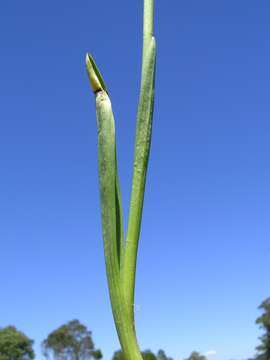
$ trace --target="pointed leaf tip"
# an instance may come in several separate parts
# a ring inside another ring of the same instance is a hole
[[[88,75],[90,82],[92,88],[94,93],[96,93],[99,91],[107,91],[106,85],[96,65],[92,56],[88,53],[86,55],[86,64]]]

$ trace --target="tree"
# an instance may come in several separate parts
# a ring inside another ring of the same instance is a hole
[[[202,356],[199,352],[193,351],[195,352],[192,352],[190,356],[186,359],[184,360],[207,360],[207,359],[203,354]]]
[[[101,351],[94,348],[91,331],[88,330],[86,326],[82,324],[77,320],[73,320],[61,326],[48,335],[48,337],[43,341],[42,346],[44,354],[49,360],[51,354],[55,360],[88,360],[92,358],[97,359],[101,359],[102,355]]]
[[[115,351],[113,355],[112,360],[125,360],[122,350],[117,350],[119,351]]]
[[[157,360],[157,358],[155,354],[150,350],[146,350],[141,353],[142,355],[143,360]]]
[[[157,354],[157,360],[174,360],[170,357],[167,357],[167,356],[164,350],[160,349]]]
[[[157,360],[157,358],[153,352],[149,350],[144,350],[146,351],[141,352],[143,360]],[[117,350],[113,355],[112,360],[126,360],[122,351],[123,350]]]
[[[258,354],[256,358],[256,359],[261,360],[270,360],[270,298],[267,298],[259,307],[259,309],[263,311],[262,315],[261,316],[257,318],[256,323],[260,325],[260,329],[261,328],[265,331],[263,335],[260,337],[261,343],[256,349],[258,350]]]
[[[92,357],[97,360],[101,359],[103,356],[103,355],[100,349],[96,349],[98,350],[93,350],[92,353]]]
[[[0,329],[0,360],[27,360],[34,359],[35,356],[32,347],[34,342],[28,338],[25,334],[19,331],[13,326],[9,326],[4,328]]]

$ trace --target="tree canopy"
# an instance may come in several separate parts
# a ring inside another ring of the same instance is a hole
[[[256,358],[259,360],[270,360],[270,298],[267,298],[259,307],[259,309],[263,311],[261,316],[257,318],[256,323],[260,325],[260,328],[264,330],[264,334],[260,337],[261,344],[256,348],[258,350],[258,354]]]
[[[194,351],[194,353],[193,351],[187,359],[184,360],[207,360],[207,358],[203,355],[202,355],[198,352]]]
[[[164,350],[159,350],[156,356],[151,350],[145,350],[141,352],[143,359],[144,360],[173,360],[172,358],[168,357],[167,356]],[[112,360],[125,360],[123,353],[120,349],[113,354]]]
[[[143,360],[157,360],[157,358],[155,354],[150,350],[146,350],[141,353],[143,358]]]
[[[61,326],[49,334],[42,344],[44,355],[49,359],[51,355],[57,360],[80,360],[101,359],[102,355],[101,350],[95,349],[92,337],[92,333],[88,330],[86,326],[82,324],[77,320],[73,320]]]
[[[32,347],[34,342],[28,338],[25,334],[19,331],[13,326],[9,326],[4,328],[0,329],[0,360],[27,360],[34,359],[35,355]]]
[[[142,352],[141,353],[144,360],[157,360],[157,358],[153,352],[149,350],[146,350]],[[112,360],[125,360],[124,354],[123,354],[122,350],[117,350],[113,355]]]
[[[119,350],[115,351],[112,357],[112,360],[125,360],[122,350]]]
[[[172,358],[167,356],[164,350],[160,349],[157,354],[157,360],[173,360]]]

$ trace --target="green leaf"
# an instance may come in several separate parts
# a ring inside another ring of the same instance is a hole
[[[96,104],[98,131],[98,143],[99,175],[102,221],[105,261],[110,298],[115,323],[121,345],[129,360],[141,360],[141,357],[135,334],[133,322],[129,320],[127,309],[122,286],[120,270],[121,266],[121,257],[123,253],[123,233],[122,210],[117,170],[115,136],[115,129],[114,118],[109,97],[105,91],[101,91],[96,94]]]
[[[151,140],[152,124],[154,100],[155,73],[156,61],[156,44],[153,36],[149,42],[144,54],[144,58],[142,72],[142,78],[140,96],[137,117],[137,124],[135,146],[134,165],[131,197],[130,202],[128,227],[126,239],[126,244],[123,275],[124,281],[123,285],[130,318],[134,321],[134,296],[135,282],[136,264],[138,244],[140,233],[143,205],[146,179]]]

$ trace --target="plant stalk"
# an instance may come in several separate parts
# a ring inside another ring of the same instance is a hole
[[[123,276],[123,283],[126,300],[128,308],[129,319],[134,323],[134,301],[135,283],[136,265],[143,207],[145,186],[149,154],[151,142],[152,121],[154,100],[154,87],[155,71],[156,49],[155,40],[153,36],[153,0],[144,0],[144,16],[143,39],[142,67],[140,97],[137,116],[137,123],[135,144],[134,165],[133,172],[132,189],[130,201],[129,216],[125,252]]]
[[[121,198],[117,166],[114,116],[106,85],[92,57],[87,53],[86,62],[90,83],[96,98],[96,110],[97,116],[98,138],[99,179],[104,249],[106,272],[113,315],[116,328],[121,346],[126,360],[143,360],[137,341],[134,320],[134,297],[136,262],[141,223],[146,178],[151,139],[154,98],[156,47],[155,40],[153,36],[153,0],[144,0],[143,50],[142,55],[142,68],[140,94],[137,117],[133,176],[128,225],[126,240],[124,238],[124,233]]]

